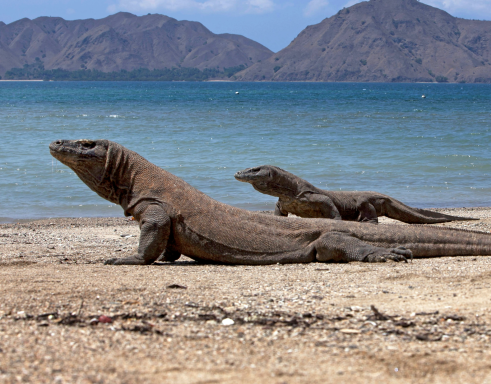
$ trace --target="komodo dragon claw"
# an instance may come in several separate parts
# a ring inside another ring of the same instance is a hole
[[[390,250],[390,253],[387,253],[388,249],[383,249],[382,254],[378,253],[373,253],[367,256],[363,261],[372,262],[386,262],[387,260],[391,260],[397,262],[403,261],[407,263],[409,257],[412,262],[413,258],[413,255],[411,251],[404,247],[398,247]]]

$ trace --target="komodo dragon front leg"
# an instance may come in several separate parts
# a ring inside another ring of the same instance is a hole
[[[412,260],[413,256],[411,251],[403,247],[387,248],[374,246],[359,239],[349,234],[338,232],[331,232],[322,236],[313,243],[316,251],[316,260],[320,262],[348,262],[352,261],[375,262],[385,262],[388,260],[399,261],[403,261],[407,262],[408,258]]]
[[[154,262],[163,254],[162,261],[175,261],[179,256],[172,250],[167,248],[169,238],[171,229],[171,219],[163,209],[157,205],[150,205],[139,215],[140,229],[140,237],[138,251],[137,255],[124,258],[114,258],[106,261],[104,264],[120,265],[148,265]]]
[[[357,221],[362,222],[366,222],[374,224],[378,224],[378,216],[376,208],[372,205],[368,199],[360,199],[356,202],[357,206],[357,210],[359,211],[359,215],[357,219]]]
[[[276,203],[274,213],[275,216],[288,216],[288,211],[283,210],[281,205],[281,201],[279,199]]]

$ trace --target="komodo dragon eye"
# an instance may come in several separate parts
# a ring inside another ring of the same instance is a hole
[[[91,149],[95,148],[96,144],[95,142],[85,142],[81,143],[81,146],[85,149]]]

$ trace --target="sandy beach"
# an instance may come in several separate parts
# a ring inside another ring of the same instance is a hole
[[[0,328],[0,383],[7,383],[289,383],[491,383],[491,257],[450,257],[415,260],[409,263],[368,264],[364,263],[251,266],[201,265],[184,256],[175,263],[161,263],[149,266],[104,266],[103,260],[132,254],[137,246],[139,233],[138,224],[125,218],[63,218],[0,225],[0,271],[1,275]],[[443,226],[491,232],[491,208],[440,209],[452,215],[479,217],[480,221],[455,222]],[[385,223],[404,225],[384,218]]]

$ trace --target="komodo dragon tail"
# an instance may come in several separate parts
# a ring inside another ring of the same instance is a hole
[[[388,247],[403,247],[411,250],[414,257],[468,256],[482,256],[491,255],[491,233],[481,232],[470,230],[459,229],[436,226],[418,225],[412,225],[396,226],[384,224],[380,224],[377,226],[369,226],[366,228],[357,229],[359,234],[357,238],[375,246]],[[396,231],[393,227],[397,227]]]
[[[479,220],[479,218],[463,217],[454,216],[432,211],[428,210],[410,207],[395,199],[391,199],[391,201],[387,204],[385,213],[387,217],[412,224],[432,224],[456,221]]]

